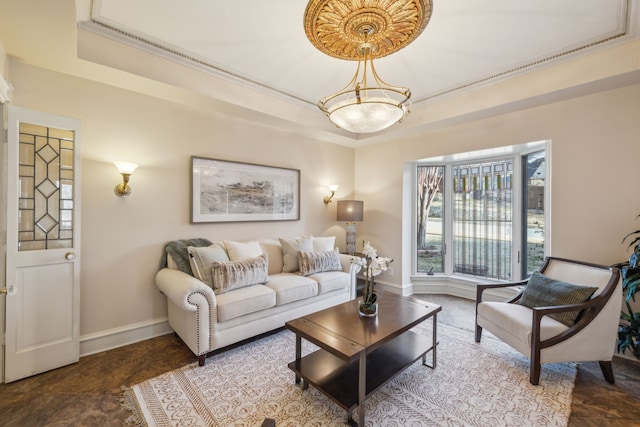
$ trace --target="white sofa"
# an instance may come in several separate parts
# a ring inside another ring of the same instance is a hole
[[[167,298],[169,325],[197,357],[200,366],[204,365],[207,354],[215,350],[284,326],[285,322],[305,315],[356,298],[356,275],[361,267],[351,262],[352,256],[326,251],[334,248],[335,237],[300,236],[292,239],[266,239],[250,242],[212,242],[197,238],[200,247],[185,247],[190,241],[182,240],[182,249],[170,251],[170,243],[166,248],[164,267],[156,274],[156,285]],[[185,266],[173,259],[186,256],[190,262]],[[232,283],[232,290],[220,289],[219,283]],[[298,260],[302,251],[305,261],[301,273]],[[316,262],[320,259],[331,259],[326,266]],[[245,270],[236,275],[238,266]],[[262,283],[250,284],[257,281]]]

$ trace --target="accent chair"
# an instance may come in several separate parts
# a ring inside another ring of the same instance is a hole
[[[547,256],[542,267],[528,279],[514,283],[504,284],[477,284],[476,303],[476,326],[475,341],[480,342],[483,328],[488,331],[524,355],[530,357],[530,383],[538,386],[541,372],[541,364],[563,362],[598,361],[606,381],[613,384],[614,378],[611,362],[615,347],[622,300],[622,283],[618,268]],[[521,290],[515,297],[505,302],[482,301],[486,289],[520,286]]]

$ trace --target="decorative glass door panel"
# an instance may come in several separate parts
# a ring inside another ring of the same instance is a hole
[[[74,149],[75,135],[73,131],[25,123],[19,123],[19,183],[20,192],[18,206],[18,251],[27,251],[66,248],[73,248],[73,223]]]

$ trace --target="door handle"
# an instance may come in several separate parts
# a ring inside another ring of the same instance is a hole
[[[4,287],[0,289],[0,295],[14,295],[15,293],[15,288],[14,286],[10,286],[8,287]]]
[[[73,252],[69,252],[65,254],[65,258],[70,261],[74,260],[76,258],[76,254]]]

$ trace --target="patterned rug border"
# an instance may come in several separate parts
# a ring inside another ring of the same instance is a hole
[[[149,427],[147,420],[153,420],[153,425],[168,426],[174,425],[161,408],[149,408],[139,402],[148,402],[142,394],[141,387],[147,386],[151,392],[150,382],[164,376],[170,376],[183,378],[179,382],[191,385],[189,379],[185,376],[198,371],[199,367],[195,362],[142,382],[131,387],[122,387],[120,402],[123,409],[131,414],[125,422],[129,425],[144,427]],[[497,356],[504,357],[504,352],[508,350],[513,356],[512,363],[519,371],[524,368],[523,363],[528,367],[528,359],[491,335],[484,336],[480,344],[473,342],[473,332],[446,324],[438,323],[438,337],[440,344],[444,338],[479,347],[470,347],[486,353],[490,356]],[[562,411],[555,415],[563,418],[562,423],[552,416],[553,423],[549,424],[550,419],[542,414],[537,422],[543,421],[549,425],[566,426],[570,415],[571,403],[577,368],[575,363],[556,364],[544,365],[541,380],[553,384],[554,380],[571,375],[570,382],[565,393],[568,393],[566,405],[560,404]],[[208,358],[207,365],[214,364],[227,353],[234,352],[240,352],[244,349],[248,350],[260,345],[269,345],[262,342],[270,343],[269,337],[265,337]],[[198,391],[196,401],[202,412],[198,411],[199,415],[206,420],[208,426],[221,425],[207,405],[197,399],[203,399]],[[422,333],[431,333],[431,322],[424,322],[413,330]],[[522,372],[522,378],[518,381],[526,381],[526,387],[533,387],[532,391],[545,385],[533,386],[528,383],[528,368]],[[464,414],[461,408],[461,413],[456,415],[453,425],[473,425],[482,426],[490,424],[478,424],[474,422],[455,424],[465,417],[456,418]],[[316,349],[314,345],[303,340],[303,355]],[[510,421],[515,425],[537,425],[533,422],[525,422],[517,416]],[[368,406],[370,402],[377,395],[386,395],[383,387],[367,400],[367,414],[371,413]],[[442,424],[432,422],[428,425],[446,425],[446,414],[443,414]],[[400,375],[406,375],[413,368],[421,363],[417,362]],[[295,335],[289,331],[283,330],[273,336],[279,336],[283,334]],[[494,426],[506,420],[496,417]],[[308,389],[324,398],[322,394],[311,387]],[[402,426],[402,423],[392,422],[388,425]],[[438,352],[438,363],[441,368],[440,359],[442,352]],[[239,418],[235,425],[245,425]],[[392,401],[395,395],[389,394],[387,398]],[[339,413],[346,414],[342,409],[336,406]],[[389,387],[397,378],[384,386]],[[392,409],[399,410],[407,409],[401,407]],[[442,401],[447,396],[438,398]],[[396,386],[397,392],[402,390]],[[323,421],[319,425],[327,425]],[[551,396],[552,399],[559,396]],[[368,420],[367,425],[371,424]]]

